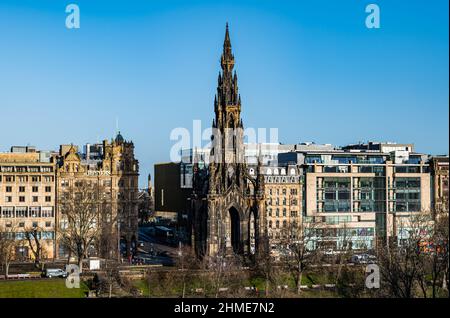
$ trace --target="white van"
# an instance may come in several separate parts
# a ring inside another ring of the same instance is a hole
[[[61,269],[46,269],[44,272],[44,276],[48,278],[56,277],[60,277],[65,278],[68,276],[67,272]]]

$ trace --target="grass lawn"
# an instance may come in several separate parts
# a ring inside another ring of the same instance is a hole
[[[150,294],[150,292],[148,284],[146,280],[134,280],[132,283],[133,285],[141,291],[143,296],[147,296],[147,298]]]
[[[70,289],[66,287],[64,279],[48,279],[44,280],[12,281],[0,281],[0,298],[83,298],[87,289],[86,285],[82,282],[80,282],[80,288],[74,288]]]

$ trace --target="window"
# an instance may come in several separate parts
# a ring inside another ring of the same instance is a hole
[[[420,173],[420,167],[418,166],[396,166],[395,168],[395,172],[398,173]]]
[[[45,196],[45,202],[51,202],[51,196]]]
[[[41,207],[30,207],[29,214],[30,217],[41,217],[40,208]]]
[[[62,187],[66,187],[69,186],[69,181],[67,180],[61,180],[61,185]]]
[[[51,186],[46,186],[45,188],[45,192],[51,192]]]
[[[23,222],[19,222],[19,225],[17,225],[21,228],[24,228],[25,227],[25,223]]]
[[[10,186],[6,186],[6,192],[12,192],[12,187]]]
[[[28,207],[16,207],[16,217],[19,218],[23,218],[28,217],[27,208]]]
[[[33,222],[32,225],[33,229],[34,228],[38,227],[38,222]]]
[[[51,227],[51,222],[47,221],[46,223],[45,221],[45,227]]]
[[[399,212],[416,212],[420,211],[421,207],[421,201],[420,199],[421,195],[420,182],[420,178],[397,178],[394,180],[395,188],[395,210]]]
[[[9,203],[12,202],[12,196],[6,196],[5,199],[5,201]]]
[[[19,192],[25,192],[25,187],[23,186],[19,186]]]
[[[32,202],[38,202],[38,196],[33,196],[32,198]]]
[[[323,188],[324,192],[323,199],[323,210],[326,212],[346,212],[350,211],[350,178],[323,178]],[[318,197],[317,205],[320,207],[320,198]]]
[[[19,202],[25,202],[25,196],[19,196]]]
[[[37,186],[33,186],[32,188],[32,192],[38,192],[38,187]]]
[[[1,217],[4,218],[13,218],[14,216],[14,207],[3,207],[1,213]]]
[[[54,217],[53,207],[42,207],[41,212],[41,217],[47,218],[52,217]]]

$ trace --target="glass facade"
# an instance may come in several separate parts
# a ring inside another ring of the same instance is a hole
[[[323,178],[323,190],[322,194],[323,206],[323,212],[350,212],[350,188],[351,179],[347,177],[341,178],[329,178],[325,177],[327,178]]]
[[[353,211],[358,212],[385,212],[385,177],[361,177],[359,178],[354,178],[354,182],[353,187],[355,191],[353,196],[354,204]]]
[[[416,212],[420,211],[421,207],[421,199],[420,201],[421,193],[421,189],[420,178],[416,177],[412,178],[395,178],[394,182],[395,186],[395,212]]]

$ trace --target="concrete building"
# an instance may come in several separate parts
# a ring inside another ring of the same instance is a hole
[[[430,210],[431,205],[430,188],[431,176],[426,154],[413,153],[413,145],[401,145],[390,143],[370,143],[365,145],[349,146],[327,151],[320,151],[305,149],[279,155],[279,164],[294,164],[300,167],[304,176],[304,197],[303,216],[306,221],[320,221],[329,228],[327,238],[318,243],[326,245],[331,249],[340,249],[349,242],[353,249],[366,248],[374,248],[375,244],[397,239],[399,235],[399,224],[412,213]]]
[[[176,221],[187,217],[187,213],[189,206],[188,198],[192,192],[192,164],[176,163],[159,163],[154,166],[155,173],[154,184],[155,189],[154,192],[155,217]]]
[[[55,181],[56,159],[52,152],[39,151],[34,147],[25,147],[13,146],[10,153],[0,153],[0,229],[5,232],[13,232],[19,243],[14,257],[19,260],[34,259],[32,248],[36,249],[35,243],[31,240],[32,247],[26,238],[25,233],[36,229],[42,249],[42,258],[53,258],[55,254],[55,195],[56,191]]]

